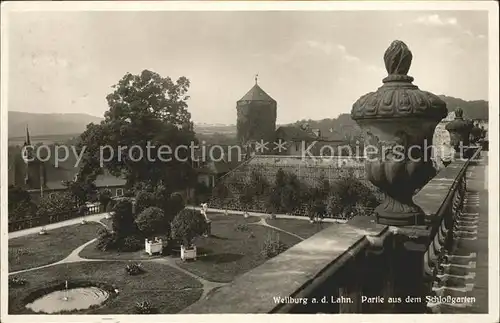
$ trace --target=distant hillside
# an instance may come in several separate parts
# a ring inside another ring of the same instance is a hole
[[[83,132],[89,123],[99,123],[102,118],[86,114],[68,113],[61,114],[49,113],[32,113],[9,111],[8,122],[9,142],[18,143],[22,144],[25,133],[26,125],[28,125],[32,136],[39,139],[38,141],[57,141],[71,138]],[[233,142],[236,135],[236,125],[213,124],[197,123],[194,127],[199,139],[203,140],[214,141]],[[447,102],[448,110],[453,111],[458,107],[462,107],[466,118],[477,119],[488,119],[488,102],[483,100],[469,101],[465,101],[461,99],[442,95],[441,98]],[[333,128],[336,132],[344,132],[348,128],[358,129],[357,125],[350,117],[350,113],[344,113],[333,119],[325,119],[317,121],[313,120],[303,120],[295,123],[298,124],[306,122],[313,128],[318,128],[323,132],[328,131]]]
[[[466,101],[458,98],[450,97],[443,95],[438,96],[444,100],[447,104],[448,111],[450,112],[454,111],[457,107],[461,107],[464,112],[464,117],[471,119],[479,119],[488,120],[489,112],[488,101],[482,100]]]
[[[346,136],[356,136],[361,133],[361,129],[359,127],[351,118],[349,113],[344,113],[335,118],[331,119],[313,120],[301,120],[294,123],[294,125],[300,125],[306,123],[312,128],[320,129],[321,132],[327,132],[331,129]],[[488,102],[483,100],[467,101],[457,98],[440,95],[440,96],[447,104],[448,111],[450,112],[454,111],[457,107],[461,107],[464,112],[464,116],[469,119],[488,119]]]
[[[31,134],[35,136],[60,135],[78,134],[84,131],[88,123],[98,123],[103,119],[101,118],[86,114],[68,113],[61,114],[51,113],[32,113],[9,111],[8,116],[8,132],[9,138],[24,137],[26,132],[26,126],[28,126]]]

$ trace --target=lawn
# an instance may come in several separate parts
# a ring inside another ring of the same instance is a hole
[[[84,281],[109,285],[119,290],[119,294],[100,307],[77,312],[84,314],[134,314],[134,307],[137,302],[147,300],[151,302],[160,314],[171,314],[176,313],[198,300],[202,293],[202,284],[195,279],[165,264],[146,262],[142,263],[145,273],[135,276],[130,276],[125,271],[126,262],[88,262],[64,264],[14,275],[27,281],[26,286],[9,288],[9,314],[34,314],[29,310],[25,308],[25,298],[32,293],[45,287],[52,286],[65,281]]]
[[[96,249],[97,242],[94,242],[86,247],[80,254],[81,257],[89,259],[123,260],[143,260],[161,257],[162,256],[150,256],[145,253],[144,249],[134,252],[128,252],[108,251],[104,252]],[[213,222],[212,226],[216,223],[217,225],[222,224],[226,224],[232,227],[240,223],[255,223],[259,221],[260,217],[251,216],[245,219],[243,216],[231,215],[227,216],[220,214],[208,214],[208,216]],[[111,227],[111,220],[102,220],[107,224]],[[207,238],[199,238],[198,241],[202,240]]]
[[[303,220],[282,218],[278,218],[274,219],[266,219],[266,222],[270,225],[295,234],[305,239],[310,237],[322,230],[330,226],[336,224],[329,222],[315,223],[311,223],[307,220]]]
[[[212,235],[206,238],[201,236],[195,240],[198,250],[198,257],[196,261],[183,262],[179,259],[179,255],[174,255],[177,264],[184,269],[207,280],[217,282],[230,282],[236,277],[264,263],[267,259],[260,254],[265,240],[272,234],[276,235],[289,248],[302,240],[289,234],[259,225],[260,218],[255,216],[245,218],[240,215],[224,215],[219,213],[207,214],[212,221]],[[305,239],[315,234],[333,223],[312,224],[305,220],[285,219],[266,219],[269,224],[297,235]],[[144,260],[153,258],[142,250],[135,252],[117,252],[113,251],[103,252],[95,248],[96,242],[85,248],[80,254],[81,257],[92,259],[121,260]],[[243,231],[236,228],[243,227]]]
[[[299,238],[256,224],[251,224],[247,225],[248,231],[240,231],[236,230],[237,225],[245,222],[243,217],[231,216],[231,219],[225,219],[212,222],[212,236],[205,238],[200,238],[195,241],[198,249],[198,257],[196,261],[183,262],[179,259],[176,261],[179,266],[198,276],[210,281],[219,282],[230,282],[236,277],[258,266],[268,260],[261,253],[263,243],[270,234],[275,234],[285,244],[289,247],[299,242]]]
[[[36,267],[53,263],[61,260],[68,256],[73,250],[92,239],[96,238],[98,230],[102,225],[90,222],[83,225],[80,224],[49,230],[46,235],[33,234],[17,238],[9,239],[8,246],[9,271],[11,272]]]

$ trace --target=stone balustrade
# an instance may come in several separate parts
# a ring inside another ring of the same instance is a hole
[[[429,312],[427,297],[437,295],[436,286],[439,282],[448,253],[453,250],[458,219],[460,219],[466,185],[466,170],[472,160],[481,152],[477,147],[471,159],[454,161],[439,173],[413,197],[415,202],[425,213],[425,223],[407,226],[389,226],[377,223],[375,217],[355,217],[346,224],[330,226],[254,269],[238,277],[234,281],[211,292],[202,300],[185,309],[182,313],[420,313]]]

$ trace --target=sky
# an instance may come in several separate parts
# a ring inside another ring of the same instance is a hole
[[[112,86],[127,72],[137,74],[146,68],[174,79],[184,75],[191,80],[189,110],[195,123],[213,123],[234,124],[236,120],[236,103],[254,84],[255,73],[259,75],[259,85],[278,102],[278,123],[286,123],[304,119],[334,118],[341,113],[349,113],[354,102],[362,95],[378,88],[386,74],[382,55],[395,38],[404,41],[413,53],[413,62],[409,74],[415,78],[414,83],[423,90],[469,100],[488,99],[488,12],[474,11],[345,11],[287,12],[281,11],[253,12],[159,12],[10,12],[8,26],[9,52],[8,107],[10,111],[54,113],[85,113],[101,117],[108,108],[105,96],[112,92]]]

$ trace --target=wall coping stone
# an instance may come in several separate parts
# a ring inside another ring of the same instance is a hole
[[[181,313],[191,314],[202,313],[268,313],[280,305],[274,302],[273,297],[285,297],[294,295],[312,282],[328,267],[337,265],[340,269],[346,260],[356,255],[352,249],[358,242],[365,240],[368,247],[366,236],[379,236],[386,230],[387,226],[377,224],[374,217],[357,217],[345,224],[339,224],[328,227],[309,238],[293,246],[284,252],[261,265],[243,274],[230,283],[208,294],[206,298],[197,302],[185,309]]]

